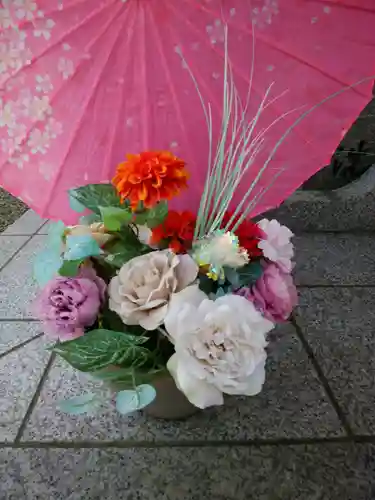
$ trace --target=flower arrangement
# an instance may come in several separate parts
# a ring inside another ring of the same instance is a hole
[[[291,231],[277,221],[264,219],[257,222],[250,219],[251,212],[268,187],[255,193],[254,188],[278,147],[274,148],[234,211],[230,200],[262,148],[266,129],[254,137],[254,128],[266,103],[267,93],[257,115],[248,124],[226,60],[222,124],[217,150],[213,153],[211,109],[201,101],[208,126],[209,148],[207,175],[198,212],[169,210],[168,202],[188,186],[189,173],[185,161],[166,151],[148,151],[130,155],[119,165],[111,183],[92,184],[69,190],[71,207],[78,212],[86,211],[77,226],[67,227],[61,222],[51,225],[49,248],[35,261],[35,276],[43,288],[36,304],[37,315],[44,322],[46,334],[57,340],[52,350],[77,369],[101,380],[117,385],[116,408],[124,414],[145,408],[157,398],[156,381],[162,377],[173,377],[176,387],[192,405],[200,409],[223,404],[225,395],[256,395],[261,391],[265,378],[267,335],[277,322],[287,321],[297,301],[297,294],[291,274],[294,254]],[[61,402],[61,409],[76,414],[86,412],[103,399],[98,394],[89,393]]]
[[[265,378],[267,334],[276,324],[287,320],[298,298],[291,275],[293,254],[290,230],[276,221],[264,219],[256,223],[238,213],[224,211],[219,222],[209,227],[210,222],[218,219],[209,210],[203,218],[187,211],[181,213],[168,209],[168,200],[187,187],[188,172],[184,162],[170,153],[150,151],[131,156],[119,166],[112,183],[82,186],[69,192],[75,210],[89,209],[91,213],[82,217],[80,226],[65,227],[61,222],[51,226],[49,255],[42,254],[36,263],[36,276],[44,286],[36,303],[38,317],[43,321],[46,334],[58,341],[52,349],[75,368],[100,379],[120,382],[127,388],[117,393],[117,407],[123,413],[142,408],[153,400],[156,394],[152,384],[156,377],[169,373],[173,378],[177,387],[194,406],[201,408],[223,404],[224,395],[255,395],[261,391]],[[95,398],[86,395],[64,403],[73,412],[85,411],[94,404]]]

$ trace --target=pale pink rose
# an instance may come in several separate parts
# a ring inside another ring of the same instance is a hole
[[[270,220],[264,219],[258,222],[258,226],[264,232],[264,237],[258,244],[258,246],[262,251],[265,258],[279,265],[282,270],[287,273],[290,273],[293,267],[292,259],[294,255],[294,247],[291,241],[293,234],[287,227],[282,225],[276,220]]]

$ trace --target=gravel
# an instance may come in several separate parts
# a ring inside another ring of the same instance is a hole
[[[0,232],[4,231],[7,227],[20,217],[20,216],[29,209],[24,203],[19,200],[15,198],[6,191],[0,188]]]

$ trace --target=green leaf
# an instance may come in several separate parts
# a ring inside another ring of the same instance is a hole
[[[119,231],[123,224],[127,224],[132,221],[133,215],[130,209],[126,209],[117,207],[99,207],[104,225],[108,231]]]
[[[77,259],[79,260],[75,260],[67,261],[69,260],[64,260],[62,265],[58,271],[61,276],[68,277],[74,277],[78,275],[80,266],[84,260],[85,259]]]
[[[224,270],[226,280],[235,288],[239,288],[240,286],[240,279],[237,270],[236,270],[232,268],[225,267]]]
[[[91,392],[85,394],[60,401],[58,404],[59,409],[65,413],[72,415],[80,415],[86,413],[95,408],[97,402],[97,398],[95,394]]]
[[[260,261],[255,261],[248,264],[237,270],[237,273],[239,281],[239,286],[249,286],[253,284],[260,278],[263,273],[263,268]]]
[[[75,200],[81,204],[84,207],[100,215],[100,207],[124,207],[125,205],[121,203],[121,200],[114,186],[108,183],[109,184],[92,184],[69,190],[69,194],[70,198]]]
[[[76,339],[58,344],[52,350],[62,357],[75,368],[84,372],[94,372],[110,365],[121,365],[131,367],[138,367],[143,365],[152,357],[152,353],[140,345],[148,341],[148,337],[130,335],[124,332],[118,332],[109,330],[99,329],[88,332],[84,335]]]
[[[147,224],[148,216],[148,210],[145,210],[142,212],[134,214],[134,222],[139,225],[145,225]]]
[[[103,309],[101,317],[101,322],[102,328],[114,331],[120,331],[125,327],[119,315],[115,312],[109,309],[107,304]],[[130,328],[127,327],[128,333],[133,334]],[[141,334],[143,336],[144,329]]]
[[[148,214],[146,222],[146,224],[149,228],[153,228],[163,223],[166,218],[168,214],[168,205],[166,201],[160,201],[156,206],[151,209],[148,210]]]
[[[149,405],[156,397],[156,390],[151,385],[145,384],[143,385],[137,386],[135,390],[124,390],[117,393],[116,400],[116,407],[119,412],[120,413],[125,415],[142,409]]]
[[[125,226],[119,234],[119,238],[125,245],[135,247],[142,248],[142,246],[144,246],[139,240],[136,233],[131,227],[127,226]]]
[[[146,225],[150,228],[154,228],[163,223],[168,214],[168,205],[166,201],[161,201],[154,207],[150,209],[145,209],[138,213],[135,213],[135,217],[134,222],[140,225]]]
[[[66,249],[64,253],[64,260],[81,260],[93,256],[97,256],[101,255],[101,250],[97,242],[91,234],[85,234],[81,235],[67,235],[66,240]]]

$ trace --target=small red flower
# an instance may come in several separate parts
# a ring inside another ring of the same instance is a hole
[[[153,229],[150,243],[153,245],[160,245],[160,243],[164,243],[176,253],[186,253],[191,248],[193,240],[196,221],[196,216],[188,211],[179,212],[170,210],[166,218],[163,223]]]
[[[245,219],[235,231],[236,236],[238,237],[240,246],[247,250],[250,259],[262,256],[262,250],[258,248],[258,243],[263,237],[263,233],[259,226],[250,219]],[[225,227],[230,220],[234,212],[228,212],[224,215],[222,227]],[[235,219],[231,225],[228,230],[231,231],[235,224],[241,215],[237,215]]]

